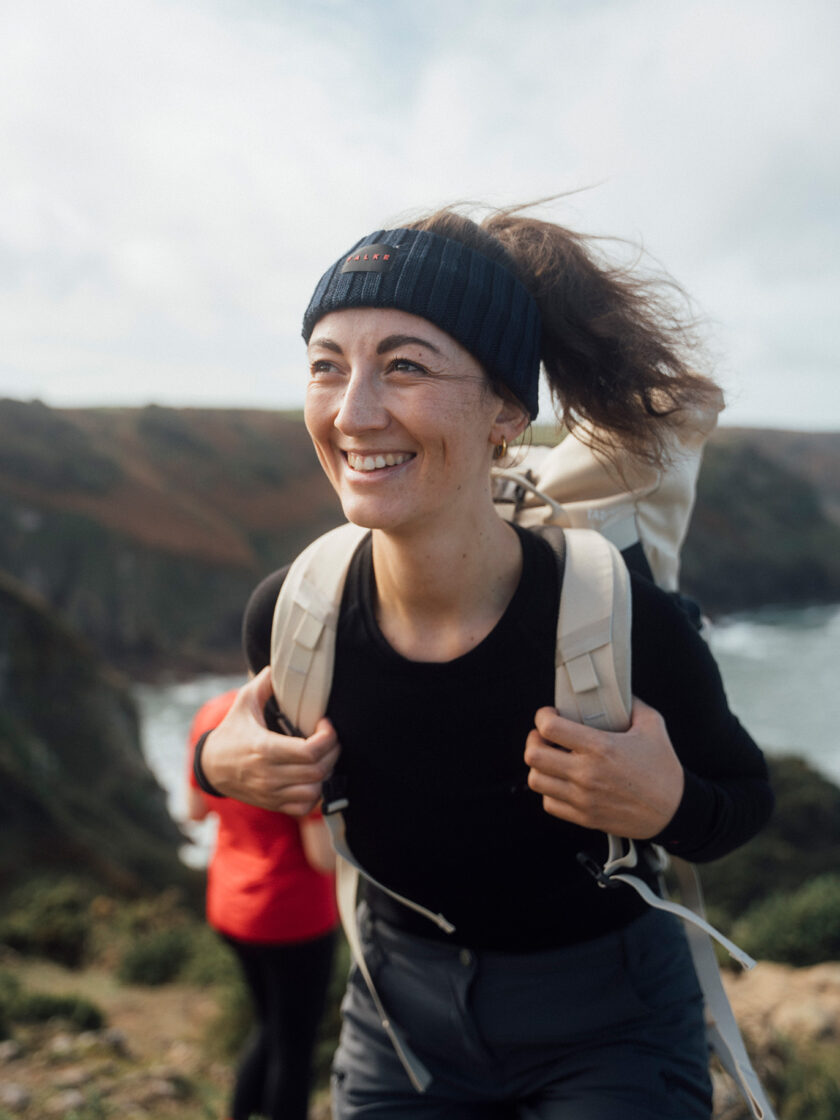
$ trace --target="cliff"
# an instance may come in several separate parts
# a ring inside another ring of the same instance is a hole
[[[681,578],[683,588],[714,615],[774,604],[798,604],[840,602],[840,433],[801,433],[723,428],[717,432],[707,448],[699,478],[694,515],[683,550]]]
[[[103,664],[97,655],[33,593],[0,572],[0,820],[0,887],[5,888],[42,871],[74,870],[111,889],[135,893],[187,882],[189,877],[177,854],[183,838],[167,812],[165,795],[150,772],[141,753],[136,710],[125,682]]]
[[[255,582],[341,518],[333,494],[321,471],[301,422],[270,412],[148,409],[52,410],[41,404],[0,400],[0,566],[38,592],[110,660],[124,668],[144,672],[172,665],[186,672],[240,666],[239,631],[242,609]]]

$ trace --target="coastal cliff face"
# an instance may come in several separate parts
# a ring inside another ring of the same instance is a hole
[[[696,598],[709,614],[727,613],[769,605],[840,602],[840,433],[805,433],[724,429],[717,432],[706,450],[698,483],[696,506],[682,555],[681,582],[686,593]]]
[[[173,666],[185,672],[240,667],[239,631],[243,605],[256,582],[341,518],[336,501],[318,465],[302,423],[273,413],[160,409],[52,410],[40,404],[0,400],[0,567],[37,591],[113,663],[138,672]]]
[[[40,872],[75,871],[119,892],[138,893],[187,882],[187,873],[176,854],[183,838],[167,812],[165,795],[150,772],[141,753],[136,710],[126,684],[37,596],[0,572],[0,820],[0,889]]]
[[[239,629],[243,605],[256,582],[342,518],[338,504],[317,462],[301,420],[269,411],[144,409],[53,410],[40,403],[0,400],[0,567],[40,594],[112,662],[132,672],[240,668]],[[706,452],[693,522],[683,552],[683,587],[712,615],[766,604],[840,601],[840,435],[724,430],[717,432]]]

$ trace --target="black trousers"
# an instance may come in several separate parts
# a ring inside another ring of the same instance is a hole
[[[415,1092],[380,1022],[363,980],[353,968],[343,1004],[343,1028],[333,1067],[333,1117],[340,1120],[711,1120],[712,1102],[702,998],[685,937],[677,918],[651,910],[625,928],[589,942],[531,954],[480,952],[412,936],[370,916],[363,905],[360,924],[366,960],[383,1003],[433,1077],[426,1093]]]
[[[288,944],[257,944],[224,937],[238,958],[253,999],[256,1018],[255,1029],[240,1059],[231,1108],[231,1120],[246,1120],[255,1115],[275,1120],[306,1120],[311,1080],[312,1056],[329,987],[336,937],[333,931],[325,935],[308,941]]]

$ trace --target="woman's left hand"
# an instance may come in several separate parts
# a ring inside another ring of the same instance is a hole
[[[525,760],[530,768],[528,786],[543,796],[543,805],[547,813],[584,827],[634,839],[649,839],[663,830],[676,812],[683,794],[684,775],[660,713],[634,697],[630,728],[624,732],[606,732],[565,719],[549,706],[538,711],[526,744]]]

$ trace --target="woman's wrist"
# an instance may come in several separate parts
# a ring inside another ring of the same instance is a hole
[[[216,798],[223,798],[227,796],[222,793],[210,782],[205,773],[202,764],[202,753],[207,739],[214,729],[210,729],[202,734],[197,741],[194,749],[193,760],[193,773],[197,784],[204,793]]]

